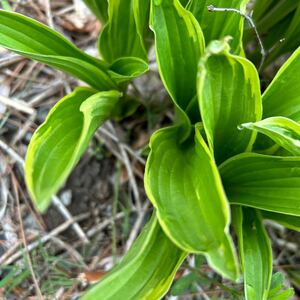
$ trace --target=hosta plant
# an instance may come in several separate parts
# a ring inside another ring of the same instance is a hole
[[[166,294],[180,265],[189,254],[203,254],[213,269],[223,277],[235,281],[243,278],[245,300],[288,299],[294,292],[290,289],[284,289],[282,275],[272,273],[272,249],[263,221],[269,219],[295,230],[300,230],[300,73],[300,49],[296,50],[282,67],[266,90],[262,95],[257,67],[244,56],[243,43],[244,20],[240,14],[228,12],[209,12],[207,6],[235,8],[244,14],[248,0],[189,0],[85,0],[87,4],[104,25],[98,44],[101,59],[94,58],[78,49],[60,34],[29,18],[16,13],[0,10],[0,45],[18,53],[64,71],[87,83],[91,87],[78,87],[55,105],[44,122],[33,135],[27,152],[25,169],[27,186],[35,206],[42,212],[49,206],[52,195],[58,191],[88,146],[96,129],[108,119],[118,117],[121,108],[127,105],[127,90],[130,80],[148,71],[147,52],[152,43],[155,47],[157,64],[161,78],[177,113],[174,124],[156,131],[149,142],[150,150],[145,172],[145,191],[154,208],[152,216],[131,248],[118,265],[102,280],[83,295],[81,299],[160,299]],[[273,1],[256,1],[254,17],[262,18],[265,10],[260,4]],[[237,245],[234,244],[230,229],[231,223],[237,238]]]

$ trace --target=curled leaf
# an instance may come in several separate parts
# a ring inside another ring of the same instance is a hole
[[[45,121],[36,131],[33,136],[29,145],[25,162],[25,175],[27,186],[37,208],[42,212],[49,206],[51,197],[61,187],[87,147],[94,132],[107,118],[109,118],[119,100],[120,94],[118,91],[112,91],[95,93],[95,91],[87,88],[78,88],[73,92],[62,99],[53,107]]]

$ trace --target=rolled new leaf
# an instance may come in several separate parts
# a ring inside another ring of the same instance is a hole
[[[84,53],[61,35],[48,27],[32,19],[17,13],[0,10],[0,45],[19,54],[32,59],[42,62],[66,72],[84,81],[93,87],[102,90],[112,89],[117,86],[108,74],[108,66],[102,61],[94,58]]]
[[[228,204],[214,160],[200,134],[198,126],[194,137],[180,144],[179,128],[174,126],[157,131],[152,137],[150,143],[151,152],[147,161],[145,176],[145,187],[147,194],[157,211],[157,217],[163,229],[169,238],[179,247],[188,252],[205,254],[211,266],[224,276],[233,279],[237,278],[238,272],[235,254],[228,228],[230,220]]]
[[[271,138],[274,142],[288,151],[292,154],[296,156],[300,156],[300,125],[294,121],[287,118],[281,117],[271,117],[255,123],[249,123],[241,124],[241,127],[256,131],[261,133]]]
[[[37,129],[32,138],[29,145],[25,162],[25,177],[28,189],[36,206],[40,211],[44,211],[49,206],[51,198],[64,183],[66,179],[86,149],[95,130],[105,121],[110,117],[115,107],[119,100],[120,93],[116,91],[99,92],[95,94],[94,90],[86,88],[77,88],[76,90],[59,101],[52,109],[43,124]]]
[[[263,225],[260,213],[256,209],[246,208],[234,207],[233,212],[233,223],[237,234],[240,253],[244,277],[244,287],[246,300],[267,300],[269,292],[272,274],[272,250],[269,238]]]
[[[161,299],[167,292],[171,284],[177,270],[187,254],[174,245],[164,233],[159,224],[155,214],[144,228],[132,247],[119,264],[100,282],[91,288],[80,300],[113,300],[122,299],[131,300],[142,299],[146,300]]]
[[[155,35],[156,56],[160,75],[164,84],[175,104],[179,109],[188,113],[193,122],[199,122],[199,113],[196,98],[196,88],[197,66],[199,60],[204,51],[204,38],[200,26],[192,13],[183,8],[178,0],[151,0],[150,26]]]
[[[278,213],[300,216],[300,157],[289,157],[269,156],[251,153],[246,153],[235,156],[224,163],[219,168],[223,184],[230,203],[242,205]]]
[[[109,75],[117,82],[120,83],[125,82],[141,75],[148,71],[149,68],[147,63],[142,59],[135,57],[123,57],[114,61],[114,63],[110,65]]]
[[[196,0],[192,0],[188,3],[187,7],[194,15],[198,21],[201,27],[207,44],[214,40],[218,40],[222,39],[227,36],[231,36],[233,40],[231,44],[231,52],[238,54],[243,54],[243,48],[242,39],[243,35],[244,21],[242,16],[236,13],[232,12],[211,12],[208,10],[208,6],[212,5],[217,8],[234,8],[241,11],[241,12],[245,12],[246,6],[249,0],[206,0],[200,1]]]
[[[241,131],[237,128],[241,123],[252,122],[261,120],[262,110],[259,79],[257,71],[253,64],[244,58],[233,55],[229,53],[229,46],[225,40],[223,41],[214,41],[208,47],[204,56],[200,61],[199,65],[198,80],[198,98],[202,119],[209,144],[212,151],[218,164],[222,162],[230,157],[239,153],[251,150],[253,144],[255,140],[256,133],[252,132]]]
[[[138,0],[110,0],[108,7],[108,15],[109,19],[102,32],[99,41],[99,47],[101,55],[107,62],[112,63],[116,60],[123,57],[137,57],[147,62],[147,55],[143,40],[140,31],[140,24],[137,24],[135,17],[134,8],[135,10],[134,3]]]
[[[289,118],[297,122],[300,121],[300,85],[299,81],[300,71],[300,48],[298,48],[288,60],[284,64],[280,69],[275,77],[264,93],[262,98],[263,102],[263,117],[266,118],[276,116],[281,116]]]

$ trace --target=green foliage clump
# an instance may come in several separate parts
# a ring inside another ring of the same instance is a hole
[[[0,45],[18,53],[64,71],[86,82],[91,87],[78,87],[55,105],[44,122],[33,135],[26,158],[26,178],[28,189],[37,208],[44,212],[49,205],[51,197],[61,187],[87,147],[96,129],[109,118],[116,118],[120,105],[126,103],[126,91],[130,80],[148,71],[147,50],[154,43],[159,73],[176,111],[176,120],[172,126],[158,130],[150,137],[150,151],[145,172],[145,190],[154,208],[153,215],[132,247],[120,263],[100,282],[87,291],[81,299],[161,299],[168,290],[178,268],[189,253],[204,255],[212,268],[223,277],[235,281],[243,274],[245,298],[249,300],[288,299],[294,292],[289,289],[285,291],[281,274],[272,274],[272,251],[268,235],[263,224],[263,219],[270,219],[296,231],[300,229],[300,90],[299,78],[300,74],[299,19],[300,1],[256,1],[253,16],[259,32],[270,34],[263,40],[270,52],[262,65],[263,69],[281,54],[294,51],[262,95],[261,91],[259,73],[253,62],[259,65],[256,54],[246,57],[243,45],[244,23],[243,15],[248,1],[196,0],[185,1],[173,0],[125,0],[95,1],[85,0],[86,3],[105,26],[100,34],[99,49],[102,59],[91,57],[77,48],[58,33],[35,21],[16,13],[0,10]],[[236,248],[229,230],[231,223],[239,240]],[[208,5],[218,8],[226,6],[230,11],[208,12]],[[287,40],[276,48],[278,29]],[[251,41],[250,29],[245,28],[244,41]]]

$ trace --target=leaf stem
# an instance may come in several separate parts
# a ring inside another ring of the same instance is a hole
[[[217,8],[212,5],[209,5],[207,8],[209,12],[233,12],[238,14],[244,18],[249,22],[250,26],[254,31],[261,49],[261,61],[258,70],[260,71],[265,61],[267,55],[267,51],[265,50],[264,46],[254,22],[252,18],[248,15],[237,9],[233,8]]]

